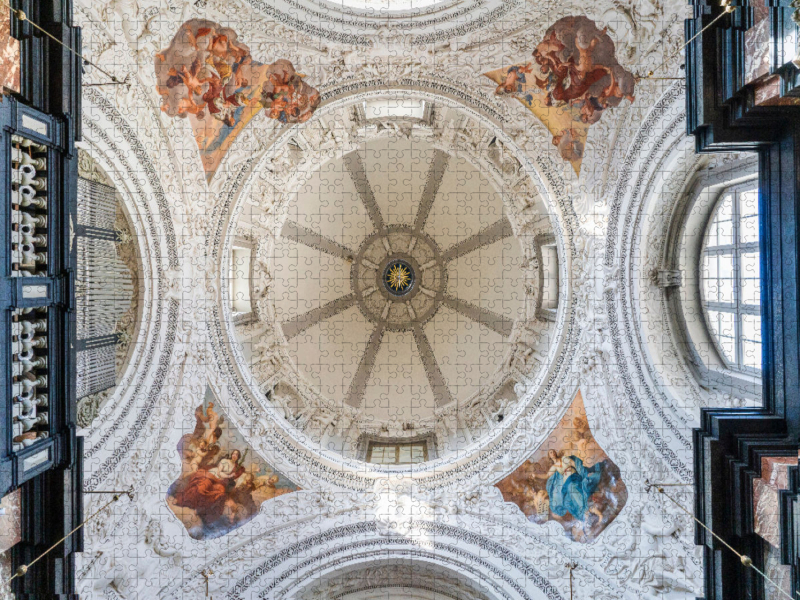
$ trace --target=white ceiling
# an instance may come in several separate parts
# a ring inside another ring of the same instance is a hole
[[[343,404],[375,326],[355,305],[287,339],[287,349],[301,374],[314,389],[333,402]],[[365,419],[412,422],[432,417],[437,403],[412,331],[385,331],[359,405]],[[422,327],[453,400],[461,402],[476,394],[501,366],[508,338],[444,305]],[[284,323],[351,293],[350,262],[284,236],[276,241],[273,254],[273,292],[276,320]],[[326,163],[292,198],[287,219],[357,253],[359,246],[375,229],[343,157]],[[387,225],[414,225],[435,150],[425,140],[384,137],[368,142],[359,152],[377,206]],[[480,171],[464,158],[450,156],[423,230],[443,253],[504,218],[503,199]],[[447,294],[513,321],[523,316],[524,294],[520,246],[512,236],[479,247],[447,263]]]

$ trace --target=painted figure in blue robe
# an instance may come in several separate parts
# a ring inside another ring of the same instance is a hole
[[[554,462],[548,473],[546,486],[550,504],[550,511],[557,516],[563,516],[568,512],[577,519],[583,521],[587,512],[595,514],[602,520],[602,514],[597,508],[590,505],[590,497],[598,488],[603,472],[603,463],[599,463],[587,468],[581,459],[572,455],[559,458],[555,450],[550,450],[549,455]]]

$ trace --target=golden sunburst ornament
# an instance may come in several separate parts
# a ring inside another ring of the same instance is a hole
[[[397,292],[403,291],[411,284],[411,273],[409,268],[402,264],[397,263],[390,268],[386,275],[386,281],[390,288]]]

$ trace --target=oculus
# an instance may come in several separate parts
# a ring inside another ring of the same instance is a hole
[[[433,318],[439,309],[447,289],[447,265],[443,262],[440,248],[431,237],[410,227],[401,225],[390,225],[383,230],[367,237],[355,253],[350,275],[350,286],[363,315],[372,322],[393,331],[408,331],[423,325]]]

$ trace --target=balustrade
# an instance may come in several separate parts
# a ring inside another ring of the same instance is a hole
[[[12,448],[15,452],[26,448],[49,436],[48,385],[48,329],[47,324],[48,310],[45,306],[37,308],[17,308],[12,311],[11,343],[12,357]]]
[[[46,277],[48,268],[47,239],[47,206],[47,146],[14,134],[11,138],[11,188],[11,274],[16,277]]]

